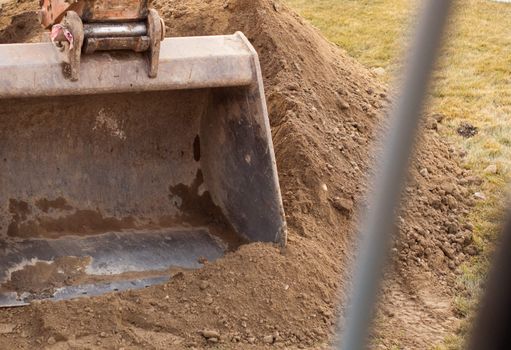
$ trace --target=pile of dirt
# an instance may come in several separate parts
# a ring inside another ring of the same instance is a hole
[[[406,189],[407,205],[401,218],[401,238],[396,244],[396,254],[400,260],[400,266],[407,267],[414,264],[422,271],[430,270],[440,276],[450,277],[450,270],[455,271],[468,257],[480,254],[473,244],[473,226],[467,219],[470,208],[475,205],[475,198],[473,194],[473,188],[481,184],[481,180],[459,166],[459,155],[453,147],[449,147],[438,138],[437,132],[439,115],[428,119],[428,129],[420,145],[420,149],[412,171],[412,177]]]
[[[261,61],[284,202],[289,226],[288,247],[284,250],[265,244],[247,245],[199,271],[178,273],[167,285],[91,299],[54,303],[37,303],[25,308],[0,311],[0,348],[40,348],[63,349],[76,347],[115,349],[202,348],[222,343],[221,348],[264,348],[270,345],[285,348],[320,348],[330,343],[347,282],[343,279],[352,260],[358,209],[365,206],[366,181],[372,172],[374,146],[388,101],[387,91],[370,72],[326,40],[315,30],[280,2],[265,0],[159,0],[152,2],[168,24],[167,36],[224,34],[242,30],[256,47]],[[466,256],[477,253],[471,242],[471,225],[465,221],[472,202],[468,184],[478,182],[458,165],[458,154],[436,134],[440,118],[430,117],[420,146],[407,190],[407,205],[401,216],[401,238],[395,247],[395,267],[390,274],[408,301],[413,300],[413,307],[433,313],[437,305],[416,291],[416,275],[423,276],[426,282],[420,285],[420,291],[433,290],[445,298],[454,282],[454,272]],[[383,315],[394,328],[407,329],[409,317],[399,318],[400,304],[391,304],[392,289],[383,291],[383,304],[393,309]],[[3,6],[0,28],[4,34],[7,18],[37,9],[38,1],[26,1],[19,8],[13,1]],[[402,337],[411,348],[430,344],[431,339],[396,331],[391,336]],[[450,320],[452,314],[449,309],[445,317]],[[0,42],[6,42],[5,36],[0,34]],[[385,338],[385,330],[376,336]]]
[[[0,1],[0,43],[36,42],[40,41],[40,33],[42,33],[38,19],[37,8],[34,1],[20,0],[16,1]]]

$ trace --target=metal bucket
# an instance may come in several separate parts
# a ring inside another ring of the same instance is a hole
[[[175,269],[199,268],[205,260],[213,261],[241,244],[257,241],[285,244],[286,228],[258,58],[252,46],[241,33],[228,36],[177,38],[162,41],[158,78],[147,78],[144,56],[132,53],[100,53],[82,58],[80,81],[72,82],[64,78],[60,54],[49,44],[0,45],[0,306],[23,305],[33,299],[64,299],[150,285],[167,280]]]

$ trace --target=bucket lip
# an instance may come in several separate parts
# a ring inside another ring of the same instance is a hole
[[[248,86],[255,83],[257,74],[252,63],[257,54],[252,46],[241,32],[231,35],[166,38],[161,44],[161,48],[158,77],[154,79],[147,76],[146,58],[143,54],[103,52],[91,55],[82,55],[81,76],[79,82],[72,82],[63,76],[63,56],[51,43],[36,43],[0,45],[0,98],[13,98],[114,93],[145,91],[155,91]]]

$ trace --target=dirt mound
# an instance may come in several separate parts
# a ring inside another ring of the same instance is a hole
[[[56,349],[69,347],[126,348],[204,348],[206,344],[225,343],[222,348],[264,347],[272,343],[277,347],[321,348],[329,342],[338,311],[339,298],[347,283],[340,278],[351,260],[358,208],[364,206],[365,181],[371,175],[373,147],[387,102],[387,90],[377,83],[373,75],[325,39],[313,28],[279,2],[266,0],[184,0],[162,1],[153,2],[167,23],[169,36],[225,34],[243,30],[258,51],[262,65],[273,136],[289,229],[289,245],[283,252],[271,245],[257,244],[248,245],[199,271],[179,273],[167,285],[91,299],[57,303],[38,303],[22,309],[0,311],[1,348],[34,348],[46,346]],[[471,226],[463,221],[471,203],[466,186],[472,179],[458,166],[456,153],[437,136],[438,121],[430,119],[415,161],[411,181],[407,188],[408,206],[403,212],[401,222],[401,240],[396,246],[396,267],[403,277],[420,275],[432,277],[425,288],[452,284],[454,271],[466,254],[476,253],[471,246]],[[14,2],[4,5],[2,23],[8,22],[5,17],[36,9],[38,2],[32,1],[15,10]],[[408,285],[405,277],[402,283],[407,293],[414,293],[414,284]],[[417,345],[420,340],[411,339],[410,344]]]

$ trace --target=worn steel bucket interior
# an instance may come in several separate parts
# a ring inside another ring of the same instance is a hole
[[[175,268],[197,268],[206,260],[214,260],[243,243],[254,241],[285,243],[285,223],[257,56],[241,33],[232,36],[216,37],[211,41],[201,38],[187,38],[163,43],[159,77],[154,81],[140,75],[135,79],[106,74],[100,58],[83,59],[80,84],[89,84],[86,90],[61,80],[57,70],[41,91],[30,93],[33,83],[18,81],[25,77],[13,62],[8,78],[2,73],[9,67],[0,65],[0,132],[0,306],[22,305],[35,298],[65,299],[83,295],[94,295],[113,290],[142,287],[165,280]],[[33,277],[30,273],[42,275],[36,267],[49,266],[70,257],[77,258],[69,273],[66,266],[57,268],[58,279],[53,275]],[[207,41],[217,56],[199,50],[184,59],[179,52],[166,57],[164,53],[205,45]],[[144,65],[143,57],[122,61],[127,71]],[[102,94],[91,94],[95,85]],[[0,59],[8,53],[0,47]],[[35,288],[29,283],[31,278],[36,278]],[[29,44],[16,49],[29,49]]]

